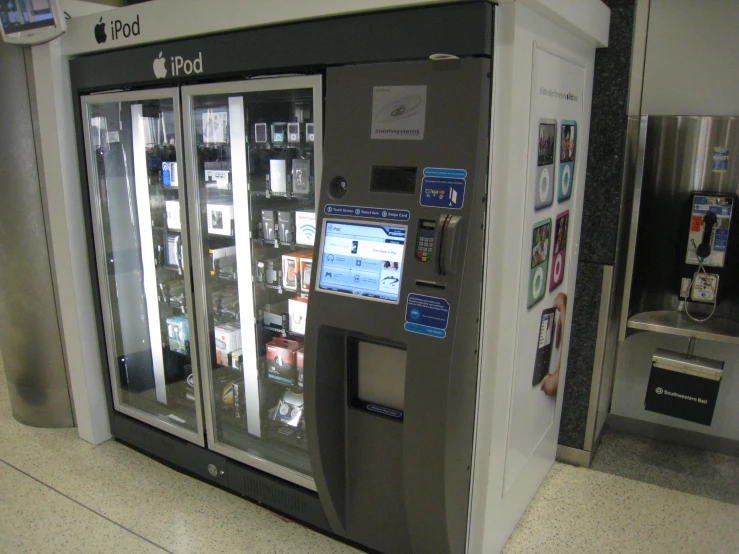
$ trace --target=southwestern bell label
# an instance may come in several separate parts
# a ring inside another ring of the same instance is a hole
[[[373,98],[371,139],[398,140],[423,140],[425,127],[426,97],[427,88],[424,84],[417,86],[379,86],[373,87]]]

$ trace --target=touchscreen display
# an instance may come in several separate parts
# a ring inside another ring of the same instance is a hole
[[[321,265],[318,288],[322,290],[366,298],[398,303],[402,272],[407,226],[383,225],[326,220],[321,251]]]
[[[55,26],[50,0],[5,0],[0,3],[0,21],[6,34],[15,33],[48,26]]]

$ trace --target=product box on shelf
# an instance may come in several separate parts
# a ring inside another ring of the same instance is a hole
[[[300,281],[300,291],[305,294],[309,293],[310,289],[311,278],[312,268],[312,259],[304,258],[299,259]]]
[[[181,260],[182,256],[181,249],[181,238],[179,234],[173,234],[163,233],[163,265],[171,269],[175,269],[182,274],[182,269]]]
[[[242,345],[241,338],[241,330],[239,325],[233,324],[226,324],[216,325],[214,329],[216,354],[216,363],[223,365],[229,365],[229,354],[236,350],[241,349]]]
[[[236,289],[230,288],[214,292],[212,296],[212,303],[215,314],[220,318],[233,321],[239,319],[239,298]]]
[[[230,353],[229,360],[229,365],[233,368],[238,370],[242,370],[243,356],[243,352],[240,348]]]
[[[161,174],[162,176],[162,185],[166,187],[178,187],[177,168],[177,162],[162,162]]]
[[[303,159],[297,158],[292,160],[291,169],[292,192],[298,194],[309,194],[311,189],[311,161],[308,159]]]
[[[223,143],[228,142],[228,112],[222,111],[209,110],[202,115],[202,124],[203,122],[202,132],[203,142],[211,144],[216,143]]]
[[[235,279],[236,275],[236,250],[235,245],[209,250],[210,263],[211,267],[210,272],[211,276],[213,276],[230,279]]]
[[[277,211],[278,229],[278,240],[282,243],[291,243],[294,238],[294,228],[293,211]]]
[[[303,387],[303,379],[304,357],[304,348],[300,348],[296,353],[297,366],[298,380],[298,386]]]
[[[184,281],[181,279],[175,279],[163,282],[158,284],[160,295],[160,300],[171,307],[180,309],[184,312],[186,306],[186,302]]]
[[[216,409],[222,413],[229,415],[238,420],[243,420],[246,414],[244,392],[244,384],[243,377],[229,368],[221,368],[213,372],[213,387]]]
[[[289,309],[289,328],[290,332],[305,335],[308,299],[303,297],[296,297],[288,299]]]
[[[314,212],[310,211],[295,211],[295,228],[296,244],[300,245],[313,246],[316,232],[316,216]]]
[[[184,354],[189,354],[189,327],[187,318],[182,316],[175,316],[166,319],[168,338],[168,344],[170,350]]]
[[[299,342],[279,337],[274,337],[266,346],[266,364],[268,376],[272,380],[289,385],[293,385],[296,381],[296,352],[300,346]]]
[[[307,448],[307,442],[305,434],[304,408],[303,395],[287,389],[274,408],[270,412],[271,419],[270,420],[268,436],[271,438],[290,445],[305,449]]]
[[[180,205],[178,200],[165,200],[166,225],[168,229],[177,230],[181,230]]]
[[[265,327],[269,327],[276,330],[283,330],[287,328],[289,324],[288,322],[289,314],[288,302],[284,301],[276,304],[269,304],[265,305],[262,311],[262,322]]]
[[[284,159],[270,159],[269,186],[270,191],[275,193],[284,194],[287,192],[287,161]]]
[[[300,270],[300,260],[305,259],[312,260],[312,250],[303,250],[282,255],[282,285],[285,290],[296,291],[298,290],[298,277]]]
[[[205,188],[212,188],[226,190],[230,189],[230,170],[210,169],[205,169]]]
[[[232,204],[222,203],[207,203],[207,229],[209,234],[218,235],[231,236],[233,232],[234,209]]]
[[[276,215],[274,210],[261,210],[261,222],[262,238],[266,241],[274,241],[277,237],[278,227]]]

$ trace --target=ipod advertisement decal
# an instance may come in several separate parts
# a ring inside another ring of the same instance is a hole
[[[574,293],[574,255],[579,237],[579,211],[582,204],[581,175],[584,169],[578,149],[587,142],[583,139],[583,97],[587,75],[583,67],[547,51],[535,44],[533,51],[532,84],[525,172],[518,173],[526,180],[520,184],[524,195],[521,217],[523,221],[520,258],[519,303],[516,332],[515,357],[504,475],[504,491],[510,489],[529,462],[556,448],[557,434],[552,430],[557,421],[567,363],[571,309],[568,304]]]
[[[559,169],[558,176],[557,197],[559,202],[563,202],[569,199],[571,195],[575,168],[576,145],[577,137],[577,126],[576,121],[570,120],[562,120],[560,130]]]
[[[557,216],[555,226],[555,230],[553,238],[553,250],[549,286],[549,290],[552,291],[563,282],[564,278],[566,261],[566,253],[569,225],[569,211],[567,210]]]

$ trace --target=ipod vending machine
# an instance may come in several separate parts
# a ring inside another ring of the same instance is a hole
[[[586,73],[594,58],[593,44],[562,41],[559,26],[515,2],[501,6],[478,1],[413,7],[280,24],[82,56],[69,61],[78,127],[85,139],[79,164],[86,169],[93,276],[99,287],[98,314],[112,435],[211,482],[333,535],[384,553],[481,552],[501,547],[554,460],[557,426],[554,395],[538,389],[563,362],[565,313],[558,304],[543,304],[575,288],[569,275],[577,233],[586,147],[574,162],[574,128],[586,129],[590,95]],[[516,53],[530,64],[492,63],[499,28],[517,33]],[[570,96],[548,95],[569,110],[531,100],[532,75],[545,88],[565,90]],[[566,63],[542,58],[533,37],[559,45],[574,61]],[[490,411],[509,400],[513,388],[511,439],[494,437],[509,430],[508,418]],[[510,90],[531,92],[503,98],[497,113],[495,90],[515,81]],[[521,477],[502,495],[502,470]],[[544,411],[534,437],[525,418]],[[494,121],[516,103],[516,121]],[[522,362],[495,358],[518,348]],[[521,460],[520,436],[535,445]],[[529,249],[532,228],[540,243]],[[543,338],[552,346],[534,349]]]

